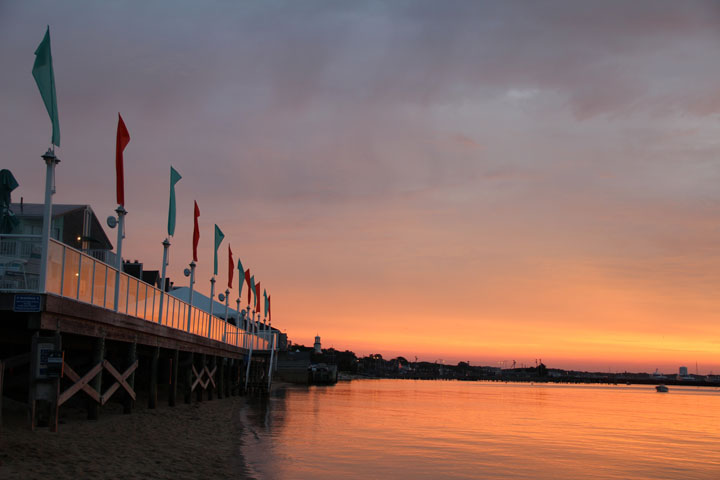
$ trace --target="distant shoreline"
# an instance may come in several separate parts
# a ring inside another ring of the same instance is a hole
[[[344,372],[338,373],[338,381],[367,380],[382,380],[386,379],[391,380],[418,380],[441,381],[483,382],[504,383],[536,383],[567,384],[583,384],[592,385],[596,384],[605,385],[662,385],[696,387],[720,388],[720,383],[713,382],[686,381],[671,379],[652,379],[646,380],[642,379],[638,379],[630,381],[611,381],[604,379],[575,378],[575,377],[561,379],[559,378],[549,378],[545,377],[517,379],[509,378],[501,378],[497,379],[489,378],[475,378],[471,379],[453,378],[431,377],[391,376],[379,376],[355,374]]]

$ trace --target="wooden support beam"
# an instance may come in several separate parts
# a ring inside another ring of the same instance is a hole
[[[201,354],[196,357],[198,360],[198,368],[195,372],[197,378],[193,387],[194,388],[199,382],[203,389],[196,389],[196,401],[200,402],[203,401],[203,391],[207,386],[207,384],[202,382],[202,375],[205,370],[206,366],[206,354]]]
[[[176,406],[176,401],[178,386],[179,353],[179,349],[175,349],[172,353],[170,360],[170,370],[169,375],[170,381],[168,395],[168,405],[172,407]]]
[[[82,377],[78,374],[66,363],[63,365],[64,375],[65,376],[75,383],[59,395],[58,402],[59,406],[63,404],[80,390],[86,392],[98,405],[100,402],[100,394],[89,383],[102,371],[103,365],[100,363],[96,365],[92,368],[84,375]]]
[[[136,398],[134,390],[135,376],[134,372],[136,367],[135,366],[127,380],[127,385],[130,389],[125,391],[123,402],[123,414],[130,414],[134,406]],[[128,345],[126,365],[130,368],[134,365],[138,366],[137,351],[137,342],[130,342]]]
[[[100,401],[99,394],[102,390],[102,365],[105,353],[105,337],[97,337],[94,341],[92,359],[92,364],[100,367],[96,375],[88,382],[97,395],[97,398],[93,397],[95,401],[93,402],[88,401],[87,407],[88,419],[92,420],[96,420],[99,418],[100,406]]]
[[[150,365],[148,405],[148,409],[155,409],[157,405],[158,387],[158,365],[159,361],[160,347],[154,347],[151,352],[151,360]]]
[[[121,374],[111,365],[109,361],[105,360],[103,366],[117,381],[100,397],[101,405],[105,405],[109,399],[119,387],[123,387],[128,396],[134,401],[136,398],[135,390],[127,383],[126,379],[137,369],[139,362],[136,360],[126,371]]]
[[[212,386],[208,391],[208,400],[213,400],[213,391],[218,389],[216,389],[216,387],[215,382],[212,375],[210,377],[212,380]],[[214,374],[217,368],[217,358],[214,354],[210,358],[210,365]]]

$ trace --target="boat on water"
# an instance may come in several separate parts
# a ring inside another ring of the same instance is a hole
[[[320,363],[316,364],[311,364],[308,368],[308,383],[311,385],[334,385],[338,380],[337,365],[331,365],[324,363]]]
[[[657,385],[656,387],[656,391],[659,392],[668,392],[669,390],[667,386],[663,385]]]

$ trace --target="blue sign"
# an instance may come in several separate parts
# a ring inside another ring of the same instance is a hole
[[[13,312],[41,312],[41,295],[23,294],[16,294],[14,297]]]

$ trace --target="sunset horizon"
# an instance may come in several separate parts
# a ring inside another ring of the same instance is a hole
[[[31,76],[32,54],[50,24],[62,143],[53,204],[89,204],[99,219],[115,214],[115,135],[119,111],[132,138],[124,151],[126,227],[123,257],[159,271],[167,216],[170,166],[183,176],[177,184],[177,231],[170,239],[168,276],[177,287],[189,284],[183,272],[192,259],[193,201],[201,208],[196,290],[209,297],[213,265],[213,225],[224,231],[216,293],[226,291],[228,245],[272,297],[273,325],[295,343],[311,346],[317,333],[325,347],[425,361],[495,366],[543,361],[549,368],[676,373],[681,365],[701,374],[720,373],[720,169],[720,96],[719,11],[711,3],[555,3],[551,9],[530,3],[506,4],[462,3],[446,11],[432,2],[240,5],[216,3],[201,9],[184,3],[171,11],[153,4],[130,10],[109,6],[39,2],[33,7],[18,3],[0,6],[0,36],[5,72],[0,85],[7,106],[0,115],[4,163],[19,182],[12,202],[43,203],[45,166],[41,159],[50,138],[48,117]],[[234,308],[239,279],[236,270],[230,305]],[[102,225],[114,246],[116,232]]]

